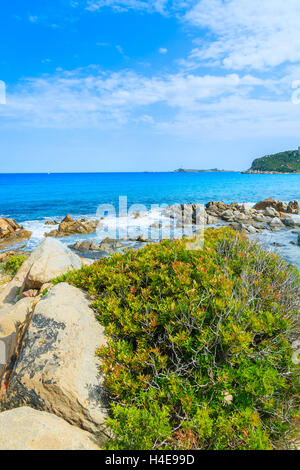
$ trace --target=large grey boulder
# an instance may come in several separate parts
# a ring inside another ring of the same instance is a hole
[[[46,238],[33,253],[30,258],[32,262],[24,283],[24,287],[27,289],[37,289],[54,278],[72,269],[80,269],[82,264],[80,258],[67,247],[57,240],[49,238]]]
[[[62,419],[52,414],[35,410],[28,407],[23,407],[0,413],[0,450],[100,450],[94,436],[82,430],[71,425]]]
[[[38,289],[44,284],[56,277],[65,273],[69,270],[81,268],[82,263],[79,257],[59,241],[51,238],[47,238],[35,249],[21,267],[14,278],[0,290],[0,310],[4,304],[16,302],[16,296],[22,291],[30,289]]]
[[[102,386],[103,378],[99,368],[99,359],[96,355],[96,350],[105,343],[104,330],[95,318],[94,312],[89,308],[89,299],[82,291],[65,283],[54,286],[48,293],[35,307],[31,322],[24,336],[23,342],[14,365],[6,370],[3,376],[2,384],[5,391],[0,398],[0,409],[10,409],[26,405],[39,410],[47,411],[63,418],[71,424],[76,425],[88,431],[99,434],[99,438],[104,441],[106,437],[106,427],[104,422],[107,415],[107,398]]]

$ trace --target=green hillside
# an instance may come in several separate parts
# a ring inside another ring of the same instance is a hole
[[[267,172],[290,173],[295,173],[300,172],[300,148],[297,150],[293,150],[265,156],[254,160],[250,169],[247,173],[258,172]]]

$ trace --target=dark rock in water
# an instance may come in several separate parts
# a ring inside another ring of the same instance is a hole
[[[272,245],[276,247],[283,247],[284,245],[280,243],[276,242],[273,242]]]
[[[91,251],[101,251],[101,250],[100,246],[99,246],[93,242],[89,241],[79,241],[70,247],[78,251],[86,252]]]
[[[297,242],[298,246],[300,246],[300,234],[299,232]]]
[[[285,225],[289,227],[295,227],[296,224],[294,220],[289,218],[283,218],[285,219],[281,219],[284,224]]]
[[[147,235],[142,234],[140,235],[139,235],[133,238],[129,238],[128,241],[135,242],[147,243],[151,241],[145,236]]]
[[[101,251],[110,252],[108,251],[113,251],[115,250],[123,247],[122,243],[117,239],[113,239],[106,237],[101,243],[99,247]]]
[[[295,245],[296,245],[298,244],[294,241],[290,241],[290,244]]]

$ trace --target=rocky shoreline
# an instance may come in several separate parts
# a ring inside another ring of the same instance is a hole
[[[97,230],[105,226],[105,220],[90,220],[83,218],[76,220],[70,215],[65,216],[60,222],[54,221],[46,221],[45,226],[55,226],[55,229],[44,233],[44,237],[65,239],[76,236],[82,236],[83,238],[68,246],[78,254],[91,253],[101,256],[128,246],[137,248],[148,242],[157,241],[169,230],[171,237],[177,238],[176,230],[182,230],[182,237],[189,228],[194,232],[204,225],[212,226],[219,225],[228,225],[238,231],[243,231],[247,234],[252,235],[270,232],[277,232],[283,230],[290,230],[296,237],[292,244],[300,244],[300,218],[296,217],[300,215],[300,206],[297,200],[287,203],[269,198],[259,202],[252,207],[245,204],[216,202],[208,202],[203,210],[202,204],[179,204],[168,206],[161,214],[161,219],[142,230],[137,235],[118,238],[104,236],[100,241],[83,237],[91,234],[95,234]],[[15,221],[3,218],[0,221],[0,263],[8,257],[9,253],[14,254],[13,250],[8,248],[22,242],[26,243],[30,239],[32,232],[26,230]],[[143,214],[135,214],[134,217],[138,222]],[[26,249],[26,244],[18,247],[18,251]]]

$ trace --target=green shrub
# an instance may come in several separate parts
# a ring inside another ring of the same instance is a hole
[[[5,273],[9,274],[14,276],[17,272],[23,263],[26,259],[26,256],[22,255],[17,255],[19,256],[13,256],[6,262],[4,264],[2,268]]]
[[[89,292],[93,299],[92,305],[108,337],[108,344],[98,351],[106,378],[105,384],[112,398],[111,415],[108,421],[115,437],[105,445],[110,449],[270,449],[279,445],[299,414],[298,401],[298,373],[291,359],[293,353],[290,344],[299,312],[300,296],[300,282],[298,272],[277,257],[228,229],[206,230],[204,250],[190,251],[185,250],[185,241],[166,241],[149,245],[138,251],[129,250],[124,254],[117,254],[62,277],[57,282],[66,281]]]

